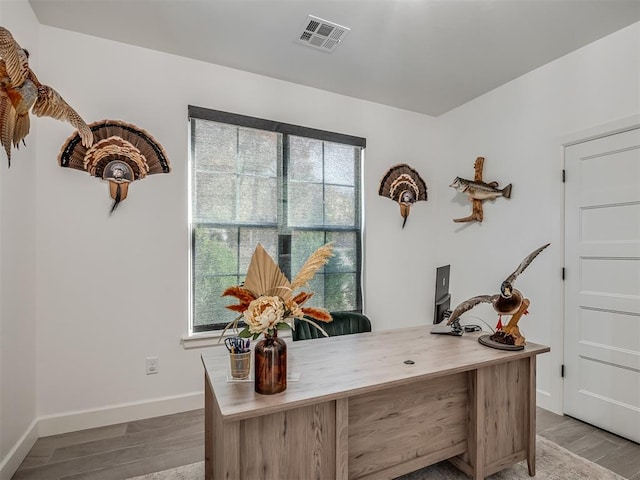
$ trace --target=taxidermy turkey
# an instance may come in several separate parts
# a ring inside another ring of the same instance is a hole
[[[134,125],[115,120],[104,120],[88,125],[96,142],[88,149],[82,142],[80,135],[77,133],[68,138],[62,148],[58,158],[60,166],[85,171],[91,175],[109,181],[111,196],[114,200],[110,213],[127,197],[128,187],[131,182],[144,178],[148,175],[159,173],[169,173],[171,169],[167,155],[162,146],[147,132]]]
[[[398,202],[403,220],[402,228],[404,228],[410,212],[411,205],[417,201],[427,201],[427,188],[424,181],[416,170],[406,164],[399,164],[390,168],[380,182],[378,195],[386,197]]]
[[[52,88],[40,83],[28,63],[29,54],[26,50],[20,47],[11,34],[6,28],[0,26],[0,140],[5,150],[10,167],[11,161],[11,151],[12,145],[18,148],[21,140],[25,144],[24,140],[30,129],[30,122],[29,111],[38,117],[47,116],[70,123],[77,129],[84,145],[89,148],[93,141],[91,130],[77,112],[66,103],[59,93]]]

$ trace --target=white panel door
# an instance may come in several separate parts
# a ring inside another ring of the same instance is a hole
[[[640,129],[636,129],[588,141],[567,147],[565,151],[566,182],[565,187],[565,262],[566,266],[564,356],[565,369],[564,390],[564,411],[569,415],[640,443]]]

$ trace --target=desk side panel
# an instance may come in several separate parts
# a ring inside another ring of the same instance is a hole
[[[336,477],[336,402],[330,401],[324,403],[298,408],[240,421],[240,451],[242,452],[240,461],[241,479],[331,479]]]
[[[530,398],[530,359],[526,358],[487,368],[480,369],[478,373],[485,385],[484,414],[484,433],[485,441],[484,456],[485,474],[491,474],[526,458],[529,440]]]
[[[205,372],[205,480],[229,478],[238,478],[240,461],[239,454],[239,427],[238,422],[224,422],[218,404],[211,388],[208,376]]]
[[[349,398],[349,478],[356,479],[361,478],[394,477],[451,457],[466,450],[468,394],[466,372],[435,379],[369,393]]]

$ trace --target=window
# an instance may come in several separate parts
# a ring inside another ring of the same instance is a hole
[[[311,253],[325,243],[334,242],[334,255],[312,281],[308,290],[316,293],[306,305],[323,307],[331,311],[362,311],[361,274],[361,163],[366,139],[190,106],[189,111],[191,134],[191,212],[192,332],[221,329],[237,315],[224,307],[235,300],[220,295],[226,288],[243,282],[256,244],[260,242],[290,280],[296,274]]]

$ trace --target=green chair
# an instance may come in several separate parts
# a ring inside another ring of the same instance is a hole
[[[328,323],[316,322],[326,331],[329,336],[335,336],[359,333],[364,332],[371,332],[371,321],[364,315],[359,313],[347,312],[331,312],[333,321]],[[293,341],[313,339],[325,337],[318,329],[306,322],[296,319],[295,322],[295,330],[292,331],[292,337]]]

